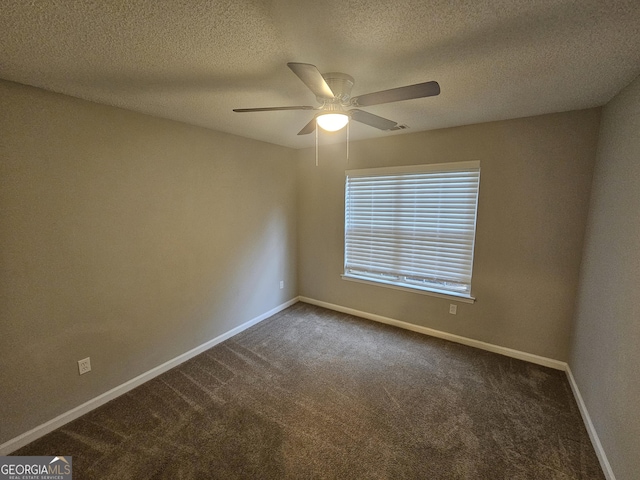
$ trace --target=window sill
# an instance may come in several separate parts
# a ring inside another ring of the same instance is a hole
[[[394,289],[408,292],[418,294],[431,296],[453,300],[460,302],[473,304],[476,300],[475,297],[466,296],[449,293],[443,293],[435,291],[406,287],[393,284],[382,281],[374,281],[344,274],[340,277],[344,280],[376,286]]]

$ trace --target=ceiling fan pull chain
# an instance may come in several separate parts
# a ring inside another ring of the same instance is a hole
[[[349,161],[349,134],[350,128],[349,123],[347,123],[346,134],[346,155],[347,167],[348,169]]]
[[[319,128],[316,127],[315,132],[315,164],[317,168],[318,166],[318,132]]]

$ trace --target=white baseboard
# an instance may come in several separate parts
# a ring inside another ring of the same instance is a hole
[[[595,428],[593,424],[577,384],[569,366],[567,366],[566,373],[584,423],[599,461],[607,480],[615,480],[615,476],[612,469]]]
[[[560,361],[484,342],[413,324],[398,320],[329,303],[313,299],[306,297],[300,296],[299,300],[303,302],[315,305],[382,323],[443,339],[473,347],[514,358],[522,360],[559,370],[565,371],[568,363]]]
[[[42,424],[0,445],[0,455],[7,455],[16,450],[89,412],[163,373],[175,367],[220,343],[298,302],[298,298],[296,297],[245,323],[219,336],[136,377]]]

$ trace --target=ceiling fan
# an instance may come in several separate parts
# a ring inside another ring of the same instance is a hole
[[[291,62],[287,65],[317,97],[320,107],[306,106],[292,106],[249,108],[236,109],[232,110],[239,113],[291,110],[311,110],[318,111],[307,125],[303,127],[297,135],[303,135],[311,133],[316,129],[316,124],[327,131],[337,131],[347,125],[350,119],[386,131],[398,130],[407,127],[400,125],[396,122],[356,108],[438,95],[440,91],[439,83],[432,81],[351,97],[351,90],[354,84],[354,78],[346,74],[334,72],[321,74],[315,65]]]

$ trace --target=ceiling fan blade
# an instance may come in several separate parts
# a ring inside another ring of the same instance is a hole
[[[307,124],[303,128],[297,135],[304,135],[312,133],[316,128],[316,116],[314,116],[311,121]]]
[[[334,98],[335,96],[331,89],[319,71],[316,66],[310,64],[290,62],[287,65],[317,97]]]
[[[401,87],[372,93],[359,96],[352,99],[353,106],[369,106],[424,97],[435,96],[440,93],[440,88],[438,83],[433,81]]]
[[[237,109],[233,109],[234,112],[242,113],[249,112],[278,111],[289,110],[313,110],[316,108],[312,106],[285,106],[283,107],[269,107],[251,108]]]
[[[392,121],[388,119],[357,109],[353,109],[348,112],[353,120],[357,121],[381,130],[390,130],[397,126],[397,122]]]

